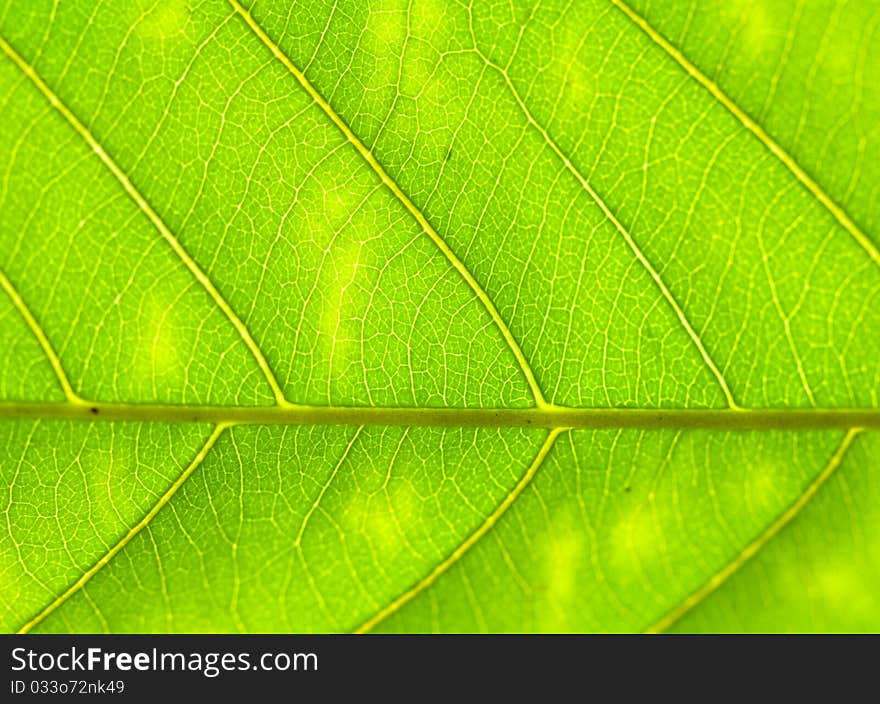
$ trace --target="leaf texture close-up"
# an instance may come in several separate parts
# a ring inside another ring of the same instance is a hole
[[[394,632],[880,631],[880,92],[880,3],[871,0],[157,0],[8,1],[0,9],[0,628],[5,632]]]

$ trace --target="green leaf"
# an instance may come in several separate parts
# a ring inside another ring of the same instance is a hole
[[[880,455],[880,191],[880,95],[872,78],[880,68],[877,2],[493,2],[149,0],[124,3],[38,1],[6,4],[0,14],[0,214],[0,473],[0,629],[7,631],[396,631],[877,630],[880,626],[880,488],[875,471]]]

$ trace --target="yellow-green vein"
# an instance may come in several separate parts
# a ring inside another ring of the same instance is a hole
[[[468,285],[489,314],[514,356],[528,384],[537,406],[544,407],[548,405],[531,367],[520,346],[492,300],[465,265],[430,223],[422,212],[391,177],[373,154],[306,77],[237,0],[228,0],[236,12],[240,15],[250,29],[263,43],[291,74],[375,172],[383,183],[404,206]]]
[[[519,481],[503,500],[476,530],[472,533],[424,578],[394,599],[385,607],[368,619],[354,631],[357,633],[367,633],[433,584],[456,563],[478,542],[485,536],[531,483],[552,448],[555,441],[564,428],[557,428],[549,432],[533,461]]]
[[[190,272],[233,325],[261,369],[279,405],[284,405],[288,403],[276,378],[262,352],[242,320],[238,316],[210,279],[184,248],[162,219],[88,129],[58,97],[30,64],[26,62],[4,38],[0,37],[0,49],[28,78],[53,107],[91,148],[120,184],[128,195],[149,220]]]
[[[848,431],[824,468],[789,507],[731,561],[679,604],[646,630],[647,633],[659,633],[667,630],[696,606],[703,601],[735,574],[786,526],[799,515],[804,508],[836,471],[860,430],[855,428]]]
[[[66,397],[70,403],[80,405],[84,403],[74,390],[64,369],[60,358],[49,340],[42,327],[36,319],[14,286],[2,270],[0,270],[0,286],[9,297],[23,319],[37,340],[51,366]]]
[[[709,353],[699,335],[693,327],[683,310],[657,270],[643,252],[627,229],[620,221],[571,160],[562,150],[544,126],[536,120],[510,78],[509,73],[503,68],[493,63],[485,56],[480,54],[486,63],[501,74],[507,86],[528,122],[542,137],[551,150],[561,161],[567,171],[571,173],[623,238],[635,257],[648,273],[673,311],[707,366],[716,379],[730,408],[739,408],[725,378]]]
[[[148,525],[158,513],[172,498],[180,488],[200,465],[223,432],[228,426],[220,424],[216,426],[203,445],[191,462],[139,522],[135,525],[87,571],[63,593],[19,629],[18,633],[22,634],[30,631],[81,589],[98,572],[106,565]]]
[[[677,48],[655,29],[640,15],[622,0],[610,0],[619,9],[655,43],[660,47],[683,69],[715,98],[783,164],[798,180],[831,214],[864,250],[873,262],[880,266],[880,250],[849,216],[795,160],[791,155],[725,93],[715,82],[710,79]]]

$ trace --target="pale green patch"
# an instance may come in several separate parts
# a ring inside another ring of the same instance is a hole
[[[188,0],[165,0],[155,5],[155,9],[149,9],[143,19],[136,27],[137,34],[145,39],[178,40],[184,37],[191,13]]]

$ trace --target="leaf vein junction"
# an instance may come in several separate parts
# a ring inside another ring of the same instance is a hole
[[[65,371],[61,360],[43,329],[17,290],[4,272],[0,269],[0,286],[9,297],[17,310],[38,342],[44,354],[51,366],[66,397],[71,404],[84,403],[73,388]]]
[[[487,311],[513,354],[526,380],[538,407],[548,406],[534,373],[518,342],[492,300],[463,262],[433,227],[422,212],[403,191],[370,151],[313,85],[240,3],[236,0],[228,0],[236,12],[240,15],[250,29],[285,67],[375,172],[382,182],[404,206],[468,285]]]

